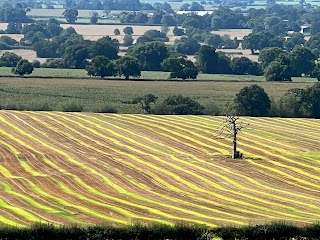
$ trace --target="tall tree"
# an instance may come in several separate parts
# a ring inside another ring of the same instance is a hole
[[[270,48],[266,48],[261,50],[259,55],[259,59],[258,59],[263,69],[264,69],[273,61],[282,53],[285,52],[280,48],[276,47],[272,47]]]
[[[194,65],[192,61],[188,60],[187,60],[186,56],[178,56],[174,57],[170,57],[165,59],[161,64],[162,67],[164,71],[168,71],[172,73],[170,73],[170,78],[179,78],[186,79],[190,78],[192,79],[196,79],[198,74],[198,70]]]
[[[104,56],[95,56],[90,63],[86,65],[87,74],[91,76],[99,76],[102,78],[109,76],[114,76],[116,72],[115,69],[114,63]]]
[[[300,76],[303,74],[307,76],[311,75],[314,68],[315,68],[315,64],[316,56],[312,53],[310,49],[302,46],[295,46],[289,56],[291,60],[292,68],[293,72],[294,70],[293,76]]]
[[[71,9],[66,9],[62,14],[66,19],[67,23],[75,23],[77,21],[78,11],[78,10],[74,8],[69,8]]]
[[[240,133],[242,129],[247,127],[248,125],[249,124],[244,125],[241,121],[239,124],[238,120],[241,118],[239,116],[227,115],[226,118],[225,122],[220,130],[220,132],[219,136],[222,137],[227,138],[231,137],[233,141],[232,159],[236,159],[243,158],[243,154],[241,153],[237,150],[238,138],[237,138],[239,131]]]
[[[63,56],[64,61],[64,65],[68,68],[72,68],[81,69],[85,68],[85,67],[87,63],[88,53],[89,55],[88,49],[87,47],[81,44],[77,44],[79,45],[75,45],[67,47]]]
[[[301,99],[302,102],[304,107],[310,116],[319,119],[320,117],[320,83],[315,83],[312,87],[308,87],[305,91],[304,89]]]
[[[270,110],[271,106],[271,102],[268,95],[264,90],[263,88],[256,84],[250,85],[252,86],[242,88],[236,96],[235,100],[236,111],[241,115],[252,116],[267,116]]]
[[[127,81],[130,77],[130,76],[135,77],[139,77],[141,76],[141,72],[139,63],[137,59],[133,57],[129,56],[125,56],[121,57],[117,60],[115,62],[116,69],[119,76],[124,76]]]
[[[282,53],[273,61],[272,61],[264,71],[264,75],[265,75],[267,81],[292,81],[291,77],[295,74],[292,68],[292,63],[288,55],[284,53]]]
[[[147,94],[141,97],[138,97],[133,100],[132,103],[140,103],[143,110],[145,112],[150,114],[151,112],[151,103],[155,103],[158,98],[158,97],[154,96],[156,95],[151,94]]]
[[[134,46],[133,48],[129,49],[127,55],[133,56],[137,59],[141,66],[141,70],[154,71],[160,71],[161,69],[160,63],[167,57],[168,57],[168,50],[166,46],[163,42],[151,42],[149,43],[139,44]]]
[[[219,57],[218,56],[215,51],[216,49],[209,46],[202,45],[200,48],[197,56],[196,65],[201,72],[206,73],[216,73],[217,70],[216,70]]]
[[[249,58],[245,57],[239,57],[241,58],[236,57],[231,60],[231,68],[234,74],[243,75],[248,75],[246,74],[253,75],[262,75],[262,70],[260,66],[257,62],[251,61]]]
[[[103,55],[104,56],[111,60],[113,59],[117,59],[118,58],[119,46],[120,45],[117,39],[112,39],[111,37],[107,36],[101,38],[96,41],[90,42],[89,53],[89,57],[92,58],[95,56]]]
[[[94,12],[91,12],[90,22],[93,24],[96,24],[97,23],[99,19],[99,15],[97,11],[92,11]]]

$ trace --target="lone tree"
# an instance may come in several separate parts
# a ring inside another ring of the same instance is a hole
[[[237,122],[240,118],[239,116],[227,115],[226,118],[225,122],[220,130],[220,137],[229,138],[231,137],[233,140],[233,144],[232,159],[239,159],[243,158],[243,154],[241,152],[237,151],[237,135],[240,131],[241,133],[241,129],[246,128],[250,124],[245,124],[245,125],[241,122]]]
[[[72,8],[70,9],[66,9],[62,14],[66,19],[67,23],[75,23],[77,21],[78,11],[77,9]]]

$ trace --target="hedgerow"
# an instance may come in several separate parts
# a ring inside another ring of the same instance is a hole
[[[285,222],[272,222],[261,225],[253,225],[237,227],[233,226],[227,226],[215,228],[210,228],[203,225],[199,225],[177,224],[173,226],[160,224],[152,225],[134,224],[127,226],[98,225],[85,227],[73,225],[65,226],[56,226],[52,224],[46,224],[38,223],[28,227],[4,227],[0,228],[0,240],[59,240],[63,239],[74,240],[145,240],[213,240],[278,240],[301,239],[312,240],[319,239],[320,233],[320,224],[318,223],[299,227]]]

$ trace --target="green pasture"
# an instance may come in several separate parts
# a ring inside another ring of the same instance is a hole
[[[95,80],[99,80],[99,77],[91,77],[87,75],[87,71],[83,69],[64,69],[42,68],[36,68],[31,75],[24,76],[24,78],[61,78],[83,78]],[[214,74],[199,74],[196,80],[183,80],[187,82],[202,81],[226,81],[239,82],[261,82],[265,81],[264,76],[240,75]],[[138,81],[151,80],[158,81],[175,81],[182,82],[182,79],[170,79],[170,73],[166,72],[148,71],[142,71],[141,77],[138,79],[132,79]],[[317,82],[316,78],[304,77],[294,77],[293,82],[299,83],[303,83],[305,82],[310,83]],[[0,67],[0,77],[7,77],[11,76],[13,77],[17,77],[17,75],[11,74],[11,67]],[[119,78],[109,78],[113,80]]]
[[[289,83],[269,82],[263,81],[262,77],[244,76],[219,75],[200,75],[204,80],[207,76],[211,77],[211,81],[148,81],[138,80],[134,81],[118,80],[103,80],[96,78],[80,78],[85,76],[85,70],[67,70],[37,69],[32,77],[0,77],[0,107],[4,109],[33,110],[61,110],[62,106],[76,104],[83,106],[83,111],[97,112],[104,108],[114,108],[120,113],[140,113],[141,110],[138,104],[132,104],[131,101],[136,97],[151,93],[159,97],[158,102],[160,102],[168,96],[180,94],[191,97],[200,103],[208,109],[214,111],[215,106],[223,109],[234,98],[241,88],[256,83],[264,88],[271,98],[277,101],[288,89],[297,88],[302,88],[312,85],[312,82],[293,82]],[[155,76],[159,78],[169,73],[143,72],[143,76]],[[68,76],[71,78],[60,78]],[[0,75],[4,75],[2,70]],[[50,77],[44,77],[50,75]]]

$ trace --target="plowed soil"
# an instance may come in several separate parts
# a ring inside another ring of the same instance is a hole
[[[199,223],[211,226],[255,224],[281,220],[298,224],[318,222],[320,215],[320,176],[319,121],[310,119],[250,118],[242,117],[242,121],[251,125],[239,135],[238,144],[239,149],[245,156],[240,160],[230,159],[231,139],[219,137],[219,128],[224,121],[224,117],[196,116],[166,116],[110,114],[2,111],[0,117],[0,225],[29,225],[35,222],[50,222],[60,224],[91,224],[106,223],[118,225],[129,224],[133,222],[170,224],[177,222]]]

